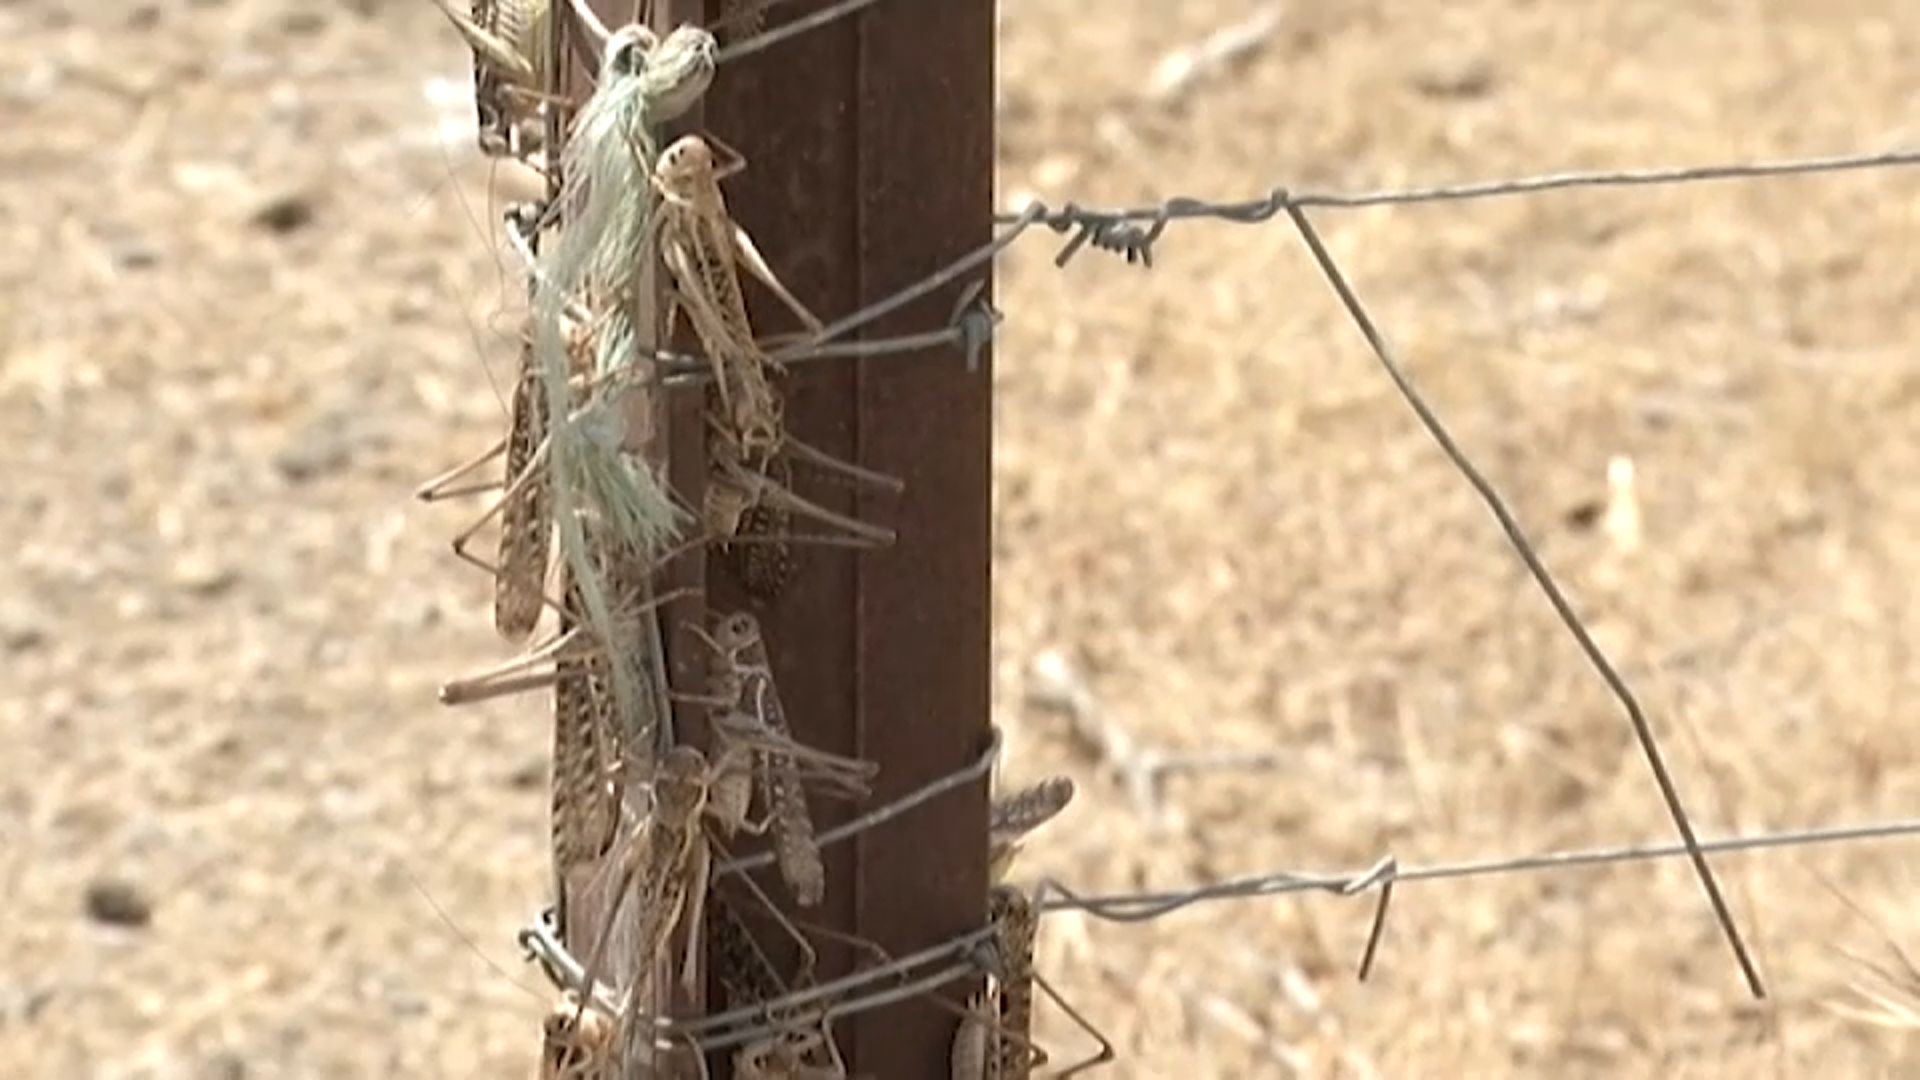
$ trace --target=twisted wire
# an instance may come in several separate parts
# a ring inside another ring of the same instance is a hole
[[[639,1021],[656,1026],[665,1037],[684,1040],[707,1052],[741,1045],[773,1032],[765,1017],[777,1013],[788,1015],[826,1001],[816,1010],[823,1023],[918,996],[984,970],[980,949],[994,935],[994,927],[985,926],[887,963],[866,967],[840,979],[799,989],[783,997],[724,1012],[686,1019],[635,1013]],[[613,1018],[625,1014],[620,992],[597,979],[589,980],[586,969],[561,940],[550,908],[523,927],[516,938],[529,959],[539,963],[551,982]],[[1003,739],[996,726],[983,753],[965,767],[939,777],[817,838],[821,848],[873,829],[945,793],[984,778],[997,761]],[[715,864],[711,872],[715,879],[773,863],[774,854],[764,852]],[[934,964],[942,965],[930,973],[919,970]]]
[[[1077,911],[1104,922],[1130,924],[1156,920],[1199,904],[1267,898],[1317,891],[1350,898],[1378,890],[1374,915],[1355,977],[1367,978],[1382,935],[1393,889],[1401,883],[1488,877],[1640,863],[1690,856],[1692,849],[1682,842],[1617,845],[1404,866],[1390,854],[1360,869],[1337,871],[1276,870],[1180,888],[1083,895],[1054,877],[1043,877],[1033,885],[1034,908],[1043,915]],[[640,1017],[668,1037],[690,1041],[706,1052],[743,1045],[778,1031],[765,1017],[809,1010],[827,1022],[923,995],[951,982],[990,969],[992,925],[967,931],[914,953],[856,971],[848,976],[733,1010],[696,1018]],[[1920,836],[1920,818],[1897,818],[1848,824],[1797,828],[1698,839],[1698,851],[1721,854]],[[557,939],[549,914],[544,912],[518,933],[519,942],[529,958],[539,962],[556,985],[585,995],[583,968]],[[594,1006],[617,1016],[618,996],[602,983],[590,996]]]
[[[1292,191],[1282,185],[1259,197],[1230,201],[1215,201],[1185,196],[1169,197],[1156,206],[1109,209],[1084,207],[1072,202],[1055,209],[1036,201],[1018,214],[996,214],[997,225],[1029,224],[1034,218],[1057,233],[1072,234],[1053,260],[1062,268],[1085,246],[1109,252],[1150,269],[1154,245],[1173,222],[1209,219],[1235,224],[1261,224],[1291,209],[1364,207],[1462,201],[1525,195],[1574,188],[1638,187],[1920,166],[1920,148],[1777,159],[1747,163],[1561,172],[1519,178],[1355,192]]]

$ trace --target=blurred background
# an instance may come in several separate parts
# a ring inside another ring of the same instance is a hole
[[[487,624],[488,582],[445,551],[477,506],[415,504],[414,485],[487,446],[502,428],[517,282],[491,231],[504,200],[528,188],[473,152],[466,51],[428,0],[0,3],[0,535],[0,1031],[0,1076],[221,1079],[530,1075],[546,991],[511,935],[545,900],[545,725],[539,698],[451,710],[435,703],[438,681],[508,655]],[[1285,224],[1174,228],[1149,272],[1092,252],[1057,271],[1047,233],[1017,244],[999,275],[995,696],[1009,783],[1067,771],[1082,791],[1022,863],[1087,891],[1174,887],[1271,869],[1339,870],[1667,839],[1672,830],[1623,717],[1520,570],[1491,519],[1413,420]],[[1506,496],[1647,705],[1703,834],[1910,815],[1920,803],[1920,743],[1912,723],[1916,571],[1920,172],[1884,171],[1320,213],[1327,242],[1445,420]],[[1728,162],[1920,142],[1920,12],[1890,0],[1549,5],[1501,0],[1308,3],[1023,0],[1003,5],[1000,199],[1099,204],[1259,195],[1275,184],[1348,191],[1586,168]],[[1836,1014],[1914,932],[1912,841],[1727,856],[1717,866],[1774,994],[1752,1002],[1683,862],[1404,886],[1370,982],[1353,979],[1373,900],[1319,895],[1215,905],[1128,927],[1060,915],[1043,929],[1042,968],[1120,1047],[1109,1076],[1906,1075],[1918,1053],[1911,1035]],[[1171,773],[1138,799],[1124,781],[1149,754],[1267,753],[1264,767]],[[1057,1063],[1091,1046],[1053,1012],[1041,1029]]]

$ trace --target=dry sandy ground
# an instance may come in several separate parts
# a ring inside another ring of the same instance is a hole
[[[14,540],[0,580],[0,1076],[222,1078],[528,1075],[542,996],[510,933],[543,899],[544,739],[538,702],[446,711],[432,700],[439,678],[498,659],[480,580],[443,553],[466,508],[416,506],[409,489],[498,431],[507,275],[485,234],[487,170],[469,154],[463,52],[426,2],[297,5],[284,0],[88,4],[13,0],[0,21],[0,425],[8,447],[0,529]],[[1016,248],[1001,277],[996,700],[1016,779],[1066,769],[1083,797],[1025,864],[1089,890],[1176,887],[1265,869],[1357,869],[1390,852],[1408,865],[1667,838],[1671,831],[1622,716],[1503,546],[1498,529],[1398,400],[1286,226],[1177,228],[1150,273],[1093,255],[1056,272],[1045,238]],[[1916,172],[1880,172],[1322,214],[1327,240],[1453,430],[1506,494],[1603,642],[1635,678],[1705,833],[1892,818],[1920,807],[1920,743],[1914,725],[1920,379],[1908,346],[1920,321]],[[1351,190],[1585,167],[1722,161],[1896,146],[1920,138],[1920,13],[1894,1],[1551,4],[1473,0],[1284,5],[1278,31],[1251,55],[1158,104],[1142,95],[1140,72],[1259,7],[1251,0],[1007,3],[1002,194],[1101,202],[1256,193],[1275,183]],[[1149,925],[1048,924],[1047,970],[1120,1045],[1112,1076],[1914,1075],[1912,1037],[1835,1018],[1858,951],[1913,938],[1911,841],[1728,856],[1719,866],[1774,995],[1752,1002],[1681,863],[1412,884],[1401,889],[1373,980],[1353,980],[1371,902],[1320,894],[1194,908]],[[1150,750],[1280,751],[1272,768],[1171,776],[1148,816],[1050,704],[1062,671],[1083,682],[1103,724]],[[1623,551],[1596,524],[1613,455],[1636,463],[1645,543]],[[1087,1045],[1052,1015],[1044,1034],[1063,1062]]]

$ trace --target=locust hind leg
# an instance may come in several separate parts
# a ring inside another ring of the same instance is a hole
[[[719,545],[723,562],[748,595],[765,603],[776,600],[798,572],[799,557],[786,538],[791,531],[791,515],[762,504],[748,507],[739,516],[734,535],[750,542],[739,543],[723,542]]]
[[[524,366],[513,397],[505,474],[516,490],[502,497],[495,580],[494,621],[497,632],[515,642],[530,636],[547,604],[545,586],[551,559],[551,522],[553,507],[551,481],[545,470],[534,468],[548,428],[548,406],[541,380],[530,364]]]
[[[496,577],[502,573],[501,567],[486,561],[468,550],[468,545],[488,524],[501,515],[513,498],[517,496],[521,483],[508,486],[507,490],[481,515],[455,535],[450,545],[453,553],[456,557]],[[521,479],[526,482],[532,471]]]
[[[582,659],[589,655],[587,649],[591,639],[584,628],[576,626],[556,633],[543,642],[520,655],[477,674],[450,678],[443,683],[439,693],[441,702],[450,705],[465,704],[551,686],[559,676],[555,670],[546,666],[564,659]]]
[[[731,734],[763,756],[786,758],[786,767],[792,770],[796,782],[832,789],[831,793],[846,798],[863,798],[870,794],[870,782],[879,773],[879,766],[870,761],[848,757],[801,743],[784,734],[771,731],[766,722],[742,710],[735,710],[734,718],[720,721],[731,726]]]
[[[972,1021],[1008,1042],[1026,1050],[1029,1059],[1047,1060],[1045,1052],[1029,1040],[1009,1030],[998,1019],[998,992],[992,986],[973,995],[973,1000],[988,1005],[984,1012],[972,1012],[967,1005],[957,1004],[938,994],[922,993],[917,998],[965,1022]],[[896,958],[884,948],[871,940],[802,918],[781,915],[781,922],[791,925],[794,930],[846,945],[864,955],[864,962],[857,962],[854,970],[865,970],[868,965],[874,968],[890,968],[896,966]],[[986,1051],[992,1042],[983,1038],[981,1050]],[[967,1080],[973,1080],[972,1074],[967,1074]]]
[[[1032,1038],[1030,1032],[1019,1030],[1017,1022],[1007,1016],[1004,995],[997,988],[979,992],[972,996],[963,1008],[961,1031],[955,1035],[954,1056],[956,1067],[963,1059],[970,1070],[978,1064],[979,1072],[954,1072],[954,1077],[986,1077],[992,1080],[1028,1080],[1050,1061],[1050,1054]],[[1050,1080],[1092,1066],[1082,1062],[1068,1072],[1046,1076]]]
[[[788,434],[783,447],[789,455],[799,461],[825,473],[833,474],[845,479],[898,494],[905,490],[905,482],[898,477],[868,469],[826,453]]]
[[[732,239],[732,254],[737,262],[771,291],[814,334],[821,332],[825,324],[787,288],[758,249],[745,229],[729,219],[727,223]],[[706,138],[710,147],[717,151],[716,158],[724,157],[725,161],[717,161],[711,176],[714,183],[740,172],[746,167],[745,158],[736,149],[710,134]]]
[[[508,41],[474,22],[470,15],[458,10],[447,0],[433,0],[437,6],[481,62],[504,77],[523,85],[531,85],[537,75],[533,64]]]
[[[734,875],[758,903],[762,912],[770,917],[784,935],[794,944],[800,956],[794,985],[804,985],[811,982],[813,973],[818,961],[818,953],[801,928],[807,924],[785,913],[750,873]],[[732,930],[751,939],[747,932],[745,919],[722,894],[719,904],[723,918],[734,924]],[[870,948],[884,954],[877,946],[851,935],[843,935],[848,942],[863,948]],[[810,926],[825,936],[830,936],[833,932]]]
[[[825,329],[825,324],[787,288],[760,253],[745,230],[736,223],[730,222],[734,251],[739,261],[753,276],[759,280],[791,311],[796,315],[812,334],[817,335]]]
[[[704,834],[699,833],[702,824],[696,822],[692,824],[697,834],[692,842],[686,871],[687,893],[682,911],[682,925],[687,929],[681,971],[681,986],[690,997],[696,995],[699,987],[699,970],[701,934],[712,863],[712,851]]]
[[[484,466],[507,452],[509,439],[503,437],[495,442],[488,450],[424,482],[415,489],[414,495],[419,501],[431,503],[496,491],[502,486],[500,481],[491,480],[467,486],[455,486],[456,482],[467,478]]]
[[[547,528],[551,515],[551,496],[545,462],[549,441],[543,438],[529,451],[524,451],[525,463],[506,483],[500,496],[484,513],[453,537],[451,548],[456,557],[492,575],[495,582],[495,628],[511,641],[524,640],[533,630],[544,607],[563,608],[544,592],[551,551]],[[422,496],[447,497],[450,481],[505,453],[511,462],[522,454],[511,435],[488,453],[422,486]],[[497,517],[502,521],[496,562],[491,563],[467,550],[469,543]]]
[[[790,541],[820,543],[837,546],[886,547],[897,541],[897,534],[894,530],[844,515],[814,503],[774,480],[739,469],[733,470],[752,497],[752,503],[763,504],[842,530],[842,535],[796,535],[785,538]],[[736,537],[737,542],[753,542],[750,538]]]
[[[798,571],[800,560],[795,544],[868,548],[886,547],[897,539],[893,530],[845,517],[793,494],[785,483],[784,459],[775,458],[771,467],[780,477],[763,476],[723,457],[712,457],[700,514],[703,530],[694,543],[717,545],[723,563],[748,594],[763,603],[777,600]],[[839,535],[796,535],[791,524],[796,513],[843,529]]]
[[[541,644],[517,657],[477,674],[448,679],[441,687],[439,700],[448,705],[465,704],[550,687],[565,676],[557,665],[562,660],[586,659],[606,655],[604,643],[597,641],[590,627],[582,623],[557,632]],[[637,618],[649,611],[695,593],[693,587],[683,587],[659,594],[631,613],[630,617]]]
[[[1098,1042],[1100,1048],[1094,1054],[1051,1076],[1048,1080],[1064,1080],[1076,1074],[1114,1061],[1116,1057],[1113,1045],[1108,1037],[1073,1005],[1042,976],[1035,972],[1031,976],[1041,990],[1084,1031]],[[1046,1064],[1046,1052],[1036,1045],[1030,1045],[1033,1056],[1032,1062],[1035,1067]]]

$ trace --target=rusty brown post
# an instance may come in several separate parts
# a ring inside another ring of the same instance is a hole
[[[787,383],[789,429],[822,450],[907,481],[902,497],[869,497],[799,481],[809,499],[896,527],[899,544],[879,552],[802,546],[797,574],[781,595],[765,604],[744,593],[721,559],[686,558],[668,571],[668,585],[705,584],[705,602],[678,605],[665,616],[671,677],[679,688],[699,685],[707,656],[686,629],[710,610],[750,609],[759,616],[794,734],[802,742],[880,764],[872,802],[892,800],[973,763],[988,744],[989,638],[990,356],[971,373],[957,354],[904,360],[830,361],[795,369]],[[884,0],[866,12],[723,67],[703,105],[674,128],[707,130],[742,152],[750,167],[727,183],[729,205],[774,267],[810,307],[830,321],[915,282],[988,239],[992,226],[994,18],[992,0]],[[821,910],[793,913],[901,956],[977,928],[984,909],[986,785],[959,788],[827,854],[828,888]],[[953,1015],[911,1002],[863,1014],[843,1026],[841,1044],[853,1075],[908,1078],[945,1076]],[[678,490],[697,494],[705,476],[699,389],[665,402],[669,474]],[[923,331],[946,323],[959,286],[915,303],[867,328],[868,338]],[[654,29],[721,20],[735,0],[655,0]],[[873,959],[825,940],[815,977],[829,980]],[[567,41],[567,94],[577,101],[588,89],[593,50]],[[787,328],[777,306],[754,294],[754,315],[761,332]],[[632,0],[589,0],[609,26],[632,17]],[[859,808],[815,800],[822,830],[854,817]],[[774,9],[775,26],[824,6],[824,0],[797,0]],[[681,738],[704,743],[697,709],[675,713]],[[775,958],[791,958],[793,949],[775,932],[761,942]],[[719,1054],[709,1063],[716,1077],[730,1076],[730,1063]],[[678,1015],[698,1013],[695,1003],[675,1000]],[[956,984],[943,993],[957,1004],[966,988]]]
[[[744,594],[721,560],[709,560],[706,592],[711,610],[753,609],[763,624],[778,685],[799,741],[879,764],[873,802],[897,798],[975,762],[989,741],[991,366],[983,351],[980,369],[970,374],[958,354],[817,363],[795,367],[787,381],[789,423],[796,436],[836,456],[904,479],[904,495],[872,495],[798,478],[805,495],[832,508],[896,527],[898,543],[882,551],[801,546],[797,574],[781,595],[762,605]],[[728,205],[775,269],[816,313],[829,322],[914,283],[990,238],[994,157],[994,6],[992,0],[883,0],[864,12],[723,66],[706,100],[702,126],[743,153],[749,167],[728,183]],[[822,909],[799,914],[902,956],[980,926],[986,889],[985,782],[951,792],[827,853],[828,887]],[[852,1074],[903,1080],[944,1076],[954,1017],[921,1002],[864,1012],[849,1022],[841,1040]],[[908,306],[868,328],[868,338],[936,329],[950,318],[958,286]],[[853,950],[823,946],[819,978],[851,971]],[[761,331],[793,328],[776,304],[754,296]],[[773,9],[774,27],[826,6],[825,0],[797,0]],[[815,800],[823,830],[853,817],[853,808]],[[694,428],[675,433],[674,460],[701,453]],[[791,955],[776,933],[762,942],[770,954]],[[711,0],[706,14],[713,23],[730,4]],[[958,1003],[966,987],[953,986],[944,995]]]

